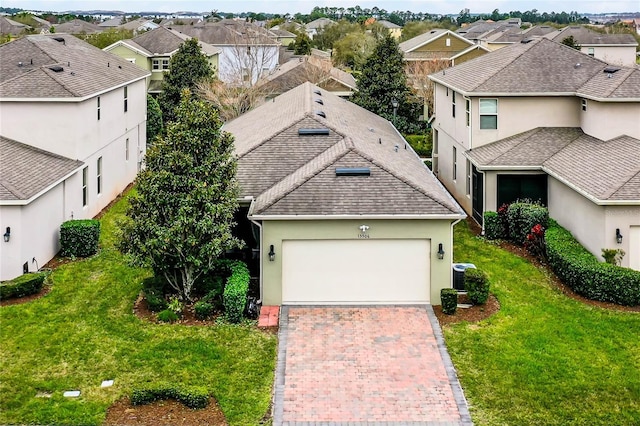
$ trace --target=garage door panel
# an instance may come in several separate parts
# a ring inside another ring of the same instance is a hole
[[[283,241],[282,269],[283,283],[283,303],[292,304],[404,303],[428,303],[430,294],[429,273],[430,240],[406,239],[404,240],[291,240]]]

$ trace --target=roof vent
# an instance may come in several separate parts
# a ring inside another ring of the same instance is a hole
[[[324,105],[324,103],[322,99],[315,99],[315,102],[321,105]]]
[[[298,135],[304,136],[305,135],[329,135],[330,133],[329,129],[327,128],[300,128],[298,131]]]
[[[612,74],[620,70],[620,68],[616,67],[607,67],[602,71],[607,74]]]
[[[62,42],[61,43],[65,44],[65,39],[62,37],[53,37],[53,41],[54,40],[58,42]]]
[[[326,118],[326,113],[325,115],[324,111],[316,111],[315,114],[321,117]]]
[[[533,40],[531,39],[525,39],[521,40],[522,45],[523,44],[527,44],[531,42]]]
[[[370,176],[371,172],[370,173],[370,168],[366,167],[367,168],[336,168],[335,171],[336,176]]]
[[[65,69],[61,66],[55,65],[48,67],[51,71],[53,71],[57,73],[61,72]]]
[[[314,91],[313,93],[317,95],[322,96],[322,94],[320,90],[314,90]]]
[[[436,31],[437,30],[434,30],[430,31],[430,34],[434,34]]]

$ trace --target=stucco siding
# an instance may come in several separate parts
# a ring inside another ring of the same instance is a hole
[[[470,146],[469,142],[470,128],[466,124],[465,99],[460,93],[455,93],[455,118],[453,115],[453,103],[454,91],[438,84],[435,84],[434,101],[435,114],[434,127],[444,134],[448,135],[450,139],[458,141],[467,150]]]
[[[640,271],[640,253],[638,243],[640,242],[634,239],[639,237],[636,233],[638,228],[640,228],[640,206],[604,206],[605,214],[604,239],[602,248],[619,249],[624,250],[626,254],[622,259],[621,266],[628,267],[634,267]],[[623,238],[621,244],[616,243],[616,229],[619,229]],[[600,248],[598,248],[598,255],[600,252]]]
[[[151,71],[151,66],[150,59],[147,57],[130,48],[123,45],[118,45],[106,51],[108,52],[130,61],[134,60],[135,65],[147,71]]]
[[[487,97],[487,99],[498,99],[497,129],[480,129],[479,97],[472,98],[472,109],[471,118],[473,131],[472,136],[472,147],[477,147],[539,127],[580,127],[580,100],[572,95],[571,97]]]
[[[627,102],[622,103],[606,102],[607,103],[586,99],[586,111],[581,111],[581,120],[580,125],[585,133],[602,140],[608,140],[623,135],[627,135],[640,140],[640,102],[631,103]]]
[[[247,54],[247,46],[242,45],[236,46],[218,46],[223,50],[220,55],[218,67],[219,71],[218,75],[220,79],[226,83],[238,83],[243,81],[243,68],[252,68],[251,77],[251,83],[255,83],[263,72],[269,72],[273,70],[277,67],[279,57],[278,46],[251,46],[252,52]]]
[[[431,290],[430,299],[432,304],[440,304],[440,289],[451,287],[452,238],[451,229],[451,222],[447,220],[388,220],[337,220],[309,221],[305,220],[293,221],[263,221],[261,262],[262,266],[262,291],[263,305],[279,305],[282,301],[282,242],[286,240],[351,240],[358,239],[360,225],[366,224],[370,227],[368,233],[371,239],[427,239],[431,241],[431,248],[430,259],[425,259],[425,262],[431,262],[430,276],[431,282]],[[443,243],[445,257],[442,261],[436,257],[439,243]],[[269,261],[268,251],[271,244],[276,254],[274,261]],[[352,265],[356,268],[367,268],[367,259],[362,259],[361,264]],[[308,273],[313,274],[314,270]]]
[[[633,67],[636,63],[636,46],[626,46],[622,45],[618,46],[582,45],[581,48],[581,52],[588,54],[592,53],[595,58],[614,65],[629,66]]]

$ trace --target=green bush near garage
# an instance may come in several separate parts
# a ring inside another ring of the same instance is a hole
[[[91,219],[87,220],[71,220],[63,223],[60,228],[60,238],[61,250],[60,255],[66,257],[88,257],[97,253],[98,249],[98,244],[100,236],[100,221]]]

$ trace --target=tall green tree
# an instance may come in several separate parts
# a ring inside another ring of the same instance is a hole
[[[422,109],[421,104],[413,94],[407,84],[407,78],[404,68],[403,58],[396,40],[387,34],[379,40],[373,52],[365,62],[361,76],[358,82],[358,91],[351,97],[352,101],[368,110],[388,119],[403,133],[414,133],[420,130],[422,123],[417,121]],[[394,99],[397,103],[397,109],[393,105]]]
[[[147,95],[147,145],[151,146],[156,137],[162,133],[163,127],[162,113],[160,109],[159,105],[155,98],[150,95]]]
[[[293,46],[294,54],[297,55],[310,55],[311,51],[312,42],[308,35],[304,32],[299,32],[296,36]]]
[[[137,193],[131,200],[127,213],[127,219],[121,223],[122,235],[119,245],[120,250],[139,263],[150,266],[156,275],[164,277],[184,302],[189,302],[194,284],[199,277],[213,268],[214,261],[228,250],[243,246],[242,242],[232,235],[233,218],[238,206],[237,198],[239,193],[236,177],[237,164],[233,151],[233,136],[221,130],[222,123],[215,108],[205,101],[193,98],[186,89],[176,112],[176,120],[167,124],[165,136],[158,138],[146,153],[146,168],[141,171],[136,182]]]
[[[193,92],[196,86],[200,81],[212,78],[213,72],[209,64],[206,56],[202,52],[197,39],[192,38],[185,41],[171,58],[169,65],[169,71],[165,73],[162,85],[162,92],[157,99],[162,112],[162,116],[165,124],[175,119],[175,109],[180,101],[181,93],[185,88]]]

